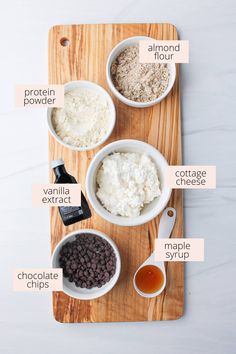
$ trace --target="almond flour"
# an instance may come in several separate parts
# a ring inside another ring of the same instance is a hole
[[[169,73],[167,64],[150,63],[144,64],[139,62],[139,45],[130,46],[123,50],[111,65],[111,75],[113,83],[119,92],[128,99],[139,102],[146,102],[154,100],[164,93],[167,87],[169,79]]]

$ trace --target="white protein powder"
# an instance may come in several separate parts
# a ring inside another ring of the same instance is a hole
[[[107,133],[111,114],[109,105],[106,99],[103,95],[99,94],[92,90],[80,88],[72,90],[65,94],[64,107],[62,108],[54,108],[52,114],[52,123],[57,135],[67,144],[79,147],[87,147],[98,143],[104,136]]]
[[[136,153],[119,153],[117,152],[105,157],[97,174],[97,183],[98,187],[97,192],[97,196],[105,208],[113,214],[128,217],[134,217],[139,215],[144,205],[150,203],[155,198],[161,195],[160,184],[156,167],[148,155]]]

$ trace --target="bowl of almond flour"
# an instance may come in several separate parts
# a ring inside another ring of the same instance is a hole
[[[121,101],[127,105],[138,108],[143,108],[155,105],[163,100],[170,92],[174,84],[176,76],[176,69],[175,64],[143,63],[139,63],[139,40],[152,39],[144,36],[137,36],[135,37],[131,37],[120,42],[111,52],[108,58],[106,68],[106,76],[109,87],[114,95]]]
[[[111,134],[115,125],[116,117],[115,106],[110,96],[101,86],[89,81],[78,80],[70,82],[65,85],[64,107],[60,108],[49,108],[47,114],[49,131],[58,142],[68,148],[79,151],[84,151],[94,149],[105,142]]]

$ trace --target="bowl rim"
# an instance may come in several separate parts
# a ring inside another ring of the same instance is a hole
[[[112,98],[108,92],[107,90],[106,90],[100,85],[92,81],[86,80],[75,80],[67,82],[62,86],[64,86],[65,93],[70,91],[70,90],[66,91],[69,87],[73,85],[77,85],[77,87],[82,87],[86,86],[86,85],[94,88],[101,92],[107,98],[109,105],[111,109],[110,122],[109,128],[107,132],[100,141],[93,145],[92,145],[85,147],[79,147],[72,145],[69,144],[63,141],[56,133],[52,123],[52,113],[53,109],[58,107],[48,107],[47,110],[47,122],[49,131],[52,136],[62,145],[71,150],[78,151],[87,151],[95,149],[101,145],[107,140],[108,140],[114,129],[116,122],[116,110],[115,105]],[[82,86],[79,85],[82,84]],[[70,89],[72,90],[73,88]]]
[[[86,186],[86,192],[89,200],[95,212],[108,222],[121,226],[135,226],[142,225],[150,221],[159,215],[164,209],[168,203],[172,193],[172,189],[166,186],[164,188],[166,196],[162,206],[158,208],[158,204],[151,210],[145,215],[140,214],[139,216],[135,217],[126,217],[114,215],[107,211],[103,205],[101,204],[96,196],[96,194],[93,190],[92,184],[94,179],[94,174],[96,173],[98,166],[105,157],[113,152],[118,151],[120,147],[122,150],[122,144],[126,145],[129,144],[135,146],[139,145],[147,148],[157,155],[163,165],[162,171],[169,166],[165,158],[160,152],[160,151],[150,144],[143,141],[132,139],[121,139],[123,140],[118,140],[111,143],[102,148],[93,158],[91,161],[87,171],[85,184]],[[147,154],[154,160],[147,150]],[[153,162],[156,164],[156,161]]]
[[[105,284],[100,288],[99,287],[97,292],[90,295],[89,293],[83,294],[78,294],[78,296],[75,295],[75,291],[69,289],[64,287],[64,281],[63,282],[63,286],[61,291],[73,298],[81,300],[91,300],[96,299],[104,295],[110,291],[116,284],[119,278],[121,270],[121,259],[119,250],[116,244],[111,237],[104,233],[95,229],[80,229],[73,231],[63,237],[58,243],[55,247],[52,253],[51,260],[51,264],[52,268],[56,268],[54,265],[56,261],[56,253],[59,252],[61,245],[74,236],[84,233],[88,233],[96,235],[106,240],[112,247],[115,253],[117,261],[115,274],[113,276],[110,281]],[[64,276],[63,279],[64,280]]]
[[[140,40],[144,39],[157,40],[153,38],[148,36],[131,36],[119,42],[111,51],[108,57],[106,64],[106,77],[108,85],[114,95],[122,102],[130,106],[138,108],[143,108],[150,107],[160,102],[169,94],[173,87],[176,79],[176,64],[174,63],[167,63],[169,69],[170,66],[171,68],[172,76],[171,74],[172,79],[170,85],[168,81],[168,84],[167,89],[164,91],[162,95],[151,101],[143,102],[139,102],[131,100],[122,95],[115,87],[111,78],[110,69],[112,63],[111,59],[115,52],[116,51],[118,51],[119,47],[120,47],[127,42],[132,41],[137,42]],[[119,53],[114,57],[116,58],[120,53]]]

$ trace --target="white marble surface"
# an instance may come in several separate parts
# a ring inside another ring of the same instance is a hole
[[[0,288],[0,352],[6,354],[71,353],[123,353],[138,354],[155,352],[165,354],[236,353],[235,329],[236,325],[235,283],[236,273],[235,251],[236,201],[236,170],[235,166],[236,146],[235,96],[236,68],[235,34],[236,26],[236,4],[234,0],[189,0],[102,1],[90,0],[42,0],[38,1],[22,0],[8,0],[1,3],[0,22],[1,43],[0,72],[1,102],[0,109],[1,127],[0,131],[1,183],[0,193],[1,205],[0,244],[1,249]],[[176,24],[182,39],[189,39],[191,64],[182,66],[182,100],[184,159],[185,164],[216,164],[218,188],[213,190],[185,192],[185,236],[201,236],[205,238],[206,262],[188,264],[186,268],[186,301],[184,317],[172,322],[64,325],[55,322],[52,315],[50,294],[13,293],[12,288],[12,270],[17,267],[47,267],[50,263],[48,210],[31,208],[31,183],[47,182],[47,129],[44,110],[24,110],[14,108],[14,86],[18,83],[47,83],[47,39],[48,29],[55,24],[82,23],[107,23],[152,22],[168,22]]]

